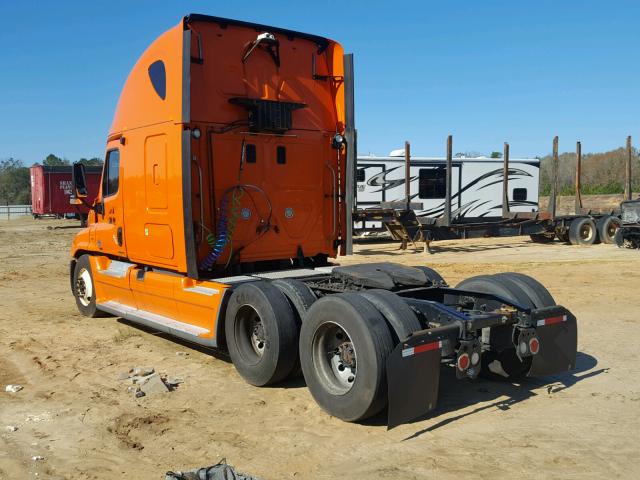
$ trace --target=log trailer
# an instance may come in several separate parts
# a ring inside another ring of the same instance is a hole
[[[109,314],[228,353],[238,373],[253,386],[265,386],[302,374],[316,402],[330,414],[346,421],[360,421],[387,408],[390,427],[418,418],[436,407],[441,364],[452,366],[458,378],[475,378],[481,371],[511,379],[560,373],[576,366],[577,321],[540,283],[523,274],[478,275],[451,289],[438,273],[425,266],[410,267],[386,263],[336,267],[328,260],[351,250],[351,217],[356,153],[353,93],[353,61],[336,42],[320,36],[224,18],[190,14],[152,43],[139,59],[125,83],[108,137],[100,195],[91,205],[88,227],[78,233],[71,247],[70,279],[78,310],[89,318]],[[84,166],[75,164],[73,185],[76,201],[87,203]]]
[[[447,156],[422,185],[418,182],[420,192],[411,191],[411,185],[416,178],[411,172],[419,163],[414,164],[410,152],[409,142],[405,142],[405,177],[391,180],[396,195],[399,188],[404,185],[404,198],[377,202],[372,206],[362,202],[354,207],[352,215],[358,233],[373,233],[388,232],[393,239],[401,242],[401,249],[406,249],[410,242],[416,247],[418,242],[424,242],[424,250],[433,253],[430,247],[431,242],[438,240],[529,235],[532,241],[538,243],[551,243],[556,239],[572,245],[590,245],[596,243],[614,244],[616,232],[622,223],[616,211],[594,211],[583,207],[581,193],[581,141],[576,145],[575,210],[573,214],[557,215],[558,163],[558,136],[553,138],[552,173],[552,187],[547,210],[538,210],[537,184],[534,202],[518,202],[518,189],[528,193],[522,181],[516,183],[516,188],[511,188],[513,180],[518,180],[518,175],[526,175],[538,182],[539,174],[534,175],[510,163],[508,142],[504,144],[503,166],[500,172],[490,169],[493,178],[485,179],[486,175],[478,175],[469,185],[489,180],[477,188],[481,190],[502,183],[502,193],[499,205],[495,203],[496,191],[482,194],[477,191],[465,192],[464,201],[461,193],[469,189],[462,186],[460,172],[465,162],[453,158],[453,139],[451,135],[447,138]],[[632,150],[631,137],[627,137],[625,198],[630,200]],[[425,205],[419,201],[423,187],[429,193],[443,200],[430,211],[422,211]],[[539,162],[530,162],[529,168],[539,168]],[[378,177],[384,177],[384,171]]]

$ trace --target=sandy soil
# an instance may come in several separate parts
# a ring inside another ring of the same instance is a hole
[[[486,381],[456,381],[449,373],[443,376],[439,409],[430,417],[387,432],[382,416],[362,425],[344,423],[320,411],[302,382],[261,389],[245,384],[226,360],[109,318],[89,320],[79,316],[69,290],[67,251],[74,229],[71,222],[24,219],[0,222],[0,462],[0,478],[85,479],[160,479],[167,470],[208,465],[224,457],[242,470],[266,479],[383,478],[640,478],[638,435],[640,431],[640,353],[637,336],[640,272],[640,252],[603,245],[588,247],[532,244],[524,238],[442,242],[435,244],[436,255],[400,251],[392,244],[358,245],[358,254],[342,263],[383,260],[435,266],[452,285],[474,274],[515,271],[531,274],[546,284],[558,302],[573,310],[579,321],[579,358],[575,372],[544,379],[529,379],[520,386]],[[185,380],[179,389],[165,395],[134,400],[116,376],[134,365],[147,365]],[[4,384],[21,383],[25,389],[15,394],[5,393]],[[5,431],[8,424],[20,428],[15,432]],[[34,455],[43,455],[45,460],[32,461]]]

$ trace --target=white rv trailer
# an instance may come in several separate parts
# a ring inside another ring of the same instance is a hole
[[[451,217],[453,221],[469,221],[502,217],[503,176],[503,160],[498,158],[477,157],[471,158],[453,158],[452,167]],[[379,209],[390,203],[398,202],[398,208],[405,200],[405,163],[403,150],[398,150],[385,157],[373,156],[358,156],[356,176],[357,188],[356,203],[358,210]],[[412,207],[418,217],[441,217],[445,207],[446,177],[446,158],[412,156],[410,160],[410,190]],[[537,212],[538,208],[540,160],[536,159],[509,159],[509,208],[511,212]],[[368,221],[356,226],[356,230],[380,229],[381,223]]]

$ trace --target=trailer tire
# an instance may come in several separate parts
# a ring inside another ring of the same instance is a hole
[[[494,276],[507,279],[514,283],[526,292],[536,309],[550,306],[555,306],[556,302],[550,293],[542,284],[532,277],[527,275],[515,272],[506,272],[494,275]]]
[[[300,337],[300,357],[305,380],[312,395],[321,408],[330,414],[345,421],[359,421],[375,415],[387,405],[386,361],[394,346],[390,332],[383,316],[368,300],[355,292],[324,296],[312,305],[302,326]],[[334,356],[328,357],[327,352],[335,351]]]
[[[499,350],[487,350],[482,353],[481,373],[484,377],[501,380],[516,381],[526,376],[531,367],[532,358],[527,356],[522,363],[517,356],[514,347],[510,342],[507,347]],[[534,308],[534,302],[526,291],[511,279],[506,277],[481,275],[464,280],[458,284],[456,288],[468,290],[474,290],[484,293],[497,295],[530,308]],[[493,331],[498,335],[507,340],[511,339],[511,326],[499,326],[490,328],[489,332]]]
[[[423,266],[414,266],[412,267],[422,271],[425,275],[428,281],[433,285],[447,286],[448,285],[442,276],[435,270],[429,267]]]
[[[387,322],[393,337],[394,345],[405,340],[413,333],[422,329],[420,322],[410,306],[397,295],[387,290],[379,289],[372,289],[360,293],[360,295],[369,301],[383,316]]]
[[[602,243],[607,244],[611,244],[615,243],[615,237],[616,233],[621,226],[621,222],[619,218],[612,216],[604,216],[599,219],[596,223],[599,238]]]
[[[73,292],[77,307],[81,314],[87,317],[93,318],[110,316],[108,314],[98,309],[96,303],[95,286],[89,256],[86,254],[79,257],[75,263],[72,282]]]
[[[530,234],[530,239],[535,243],[547,244],[553,242],[555,237],[555,233],[553,232],[544,232],[546,233],[534,234]]]
[[[572,245],[591,245],[596,242],[598,235],[595,223],[594,221],[587,217],[582,218],[578,218],[572,221],[569,230],[569,238]]]
[[[298,351],[297,347],[299,328],[293,310],[286,297],[278,288],[265,281],[259,281],[243,284],[236,288],[230,296],[225,317],[225,328],[227,347],[234,366],[240,375],[249,383],[256,386],[265,386],[279,381],[287,377],[295,367]]]

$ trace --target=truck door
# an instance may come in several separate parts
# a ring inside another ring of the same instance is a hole
[[[116,146],[118,142],[112,142],[108,147],[103,171],[100,198],[102,206],[102,213],[97,215],[98,221],[94,226],[94,236],[97,249],[105,254],[122,257],[126,257],[126,251],[123,212],[123,186],[121,181],[123,166],[120,160],[120,151]]]

